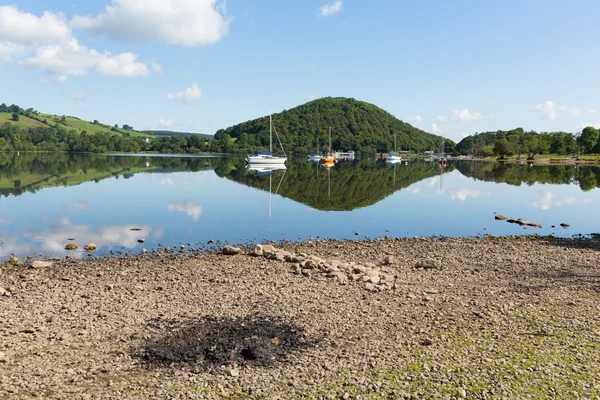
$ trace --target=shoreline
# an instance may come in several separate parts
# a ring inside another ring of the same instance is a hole
[[[378,239],[370,241],[324,241],[279,244],[269,257],[210,253],[147,255],[62,260],[45,267],[29,268],[0,265],[0,367],[0,397],[105,398],[124,399],[180,397],[191,398],[364,398],[379,396],[390,398],[429,397],[441,394],[452,398],[537,396],[558,398],[593,397],[600,389],[596,380],[600,373],[600,281],[600,241],[596,239],[570,239],[528,236],[487,238]]]

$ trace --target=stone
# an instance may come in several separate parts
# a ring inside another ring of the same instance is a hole
[[[185,245],[181,244],[179,248],[180,248],[180,251],[183,251],[185,249]]]
[[[260,244],[256,244],[253,251],[249,254],[254,257],[263,256],[263,253],[264,255],[263,246]]]
[[[0,351],[0,364],[5,363],[9,362],[8,361],[8,359],[5,353]]]
[[[229,371],[229,375],[233,377],[237,377],[241,374],[240,373],[239,369],[235,368],[234,368],[230,370]]]
[[[241,253],[241,250],[242,249],[231,246],[224,246],[222,249],[222,253],[225,255],[236,255]]]
[[[428,338],[425,338],[420,341],[421,345],[426,346],[431,346],[433,344],[432,340]]]
[[[527,225],[533,227],[542,228],[542,225],[540,223],[534,222],[528,222]]]
[[[138,241],[138,243],[144,243],[145,241],[145,239],[144,238],[140,238],[136,241]]]
[[[507,220],[507,217],[506,217],[502,215],[498,214],[496,215],[495,216],[495,220]]]
[[[76,250],[78,248],[75,244],[71,243],[70,243],[65,246],[65,250]]]
[[[13,255],[12,257],[11,255],[8,262],[10,265],[17,266],[23,265],[23,261],[19,260],[19,258]]]
[[[514,223],[518,223],[518,221],[513,219],[507,219],[506,222],[516,224]]]
[[[561,223],[560,225],[561,227],[566,228],[570,227],[570,224],[566,223]]]
[[[97,249],[97,245],[95,243],[91,242],[83,246],[84,250],[89,251],[95,251]]]
[[[207,243],[208,244],[214,244],[215,242],[215,241],[211,239],[212,240],[208,240]]]
[[[393,283],[395,280],[395,276],[390,274],[382,274],[380,277],[382,282],[383,281],[389,283]]]
[[[267,244],[262,244],[263,252],[268,252],[273,253],[277,251],[277,250],[274,246]]]
[[[467,394],[465,389],[463,388],[459,388],[457,391],[458,394],[460,398],[466,398]]]
[[[432,259],[425,259],[418,261],[415,265],[416,268],[431,269],[441,269],[442,265],[441,261]]]
[[[53,263],[49,261],[34,261],[31,263],[31,267],[34,268],[48,268],[53,266]]]
[[[301,269],[313,269],[316,267],[316,263],[312,260],[307,260],[300,262]]]
[[[358,236],[361,234],[359,232],[355,232],[355,235]]]
[[[369,281],[373,284],[375,285],[379,283],[381,279],[379,276],[374,276],[370,277]]]
[[[383,264],[386,265],[390,265],[395,264],[396,261],[394,256],[392,255],[387,255],[384,257]]]
[[[367,268],[363,266],[358,265],[353,267],[353,272],[356,274],[362,274],[366,273],[367,269]]]
[[[366,283],[365,285],[365,289],[370,291],[374,291],[375,290],[375,286],[371,283]]]

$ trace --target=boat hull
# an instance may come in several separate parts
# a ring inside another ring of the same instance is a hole
[[[287,157],[280,157],[266,156],[261,155],[257,156],[247,156],[246,159],[247,163],[252,164],[257,164],[278,165],[282,165],[287,161]]]

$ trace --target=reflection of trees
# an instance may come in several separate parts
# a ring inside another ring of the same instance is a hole
[[[54,153],[23,153],[18,156],[14,153],[0,153],[0,195],[19,195],[26,192],[33,192],[46,187],[74,185],[89,181],[98,182],[103,179],[122,176],[127,179],[140,172],[198,171],[215,168],[215,164],[221,160],[217,158],[205,158],[197,157],[193,158],[177,157],[172,158],[152,157],[111,156],[80,154]]]
[[[484,181],[501,182],[517,186],[523,184],[532,185],[536,183],[564,184],[577,183],[582,190],[586,191],[598,187],[600,180],[600,167],[596,166],[580,165],[576,166],[572,165],[536,165],[505,163],[489,163],[473,161],[464,161],[456,164],[458,169],[463,175]]]
[[[302,203],[319,210],[345,211],[368,206],[376,203],[397,190],[407,187],[419,181],[439,174],[440,170],[437,163],[413,162],[408,166],[403,165],[391,166],[384,163],[371,160],[362,160],[355,162],[340,162],[330,171],[315,164],[303,160],[298,162],[288,162],[286,174],[278,193],[283,196]],[[244,159],[228,159],[228,165],[216,170],[217,175],[222,176],[248,186],[269,191],[269,176],[258,176],[246,170]],[[281,171],[273,172],[273,182],[278,181]],[[450,166],[444,172],[450,172],[454,168]]]

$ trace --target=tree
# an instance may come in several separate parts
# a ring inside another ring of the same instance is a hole
[[[133,127],[127,124],[124,124],[123,127],[124,130],[133,130]]]
[[[93,123],[94,125],[98,125],[99,124],[98,120],[94,120]]]
[[[590,126],[584,128],[580,135],[577,139],[577,143],[581,146],[584,153],[591,153],[593,149],[597,144],[600,137],[600,134],[598,130]]]
[[[19,121],[19,114],[17,112],[13,112],[12,115],[12,120],[15,121]]]
[[[493,150],[494,154],[498,156],[500,159],[504,160],[506,156],[511,154],[511,147],[509,143],[506,139],[502,139],[495,142]]]

